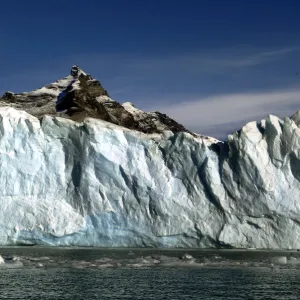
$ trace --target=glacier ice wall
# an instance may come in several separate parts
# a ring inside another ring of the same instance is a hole
[[[239,247],[300,249],[300,130],[290,118],[281,119],[271,115],[260,123],[252,122],[230,136],[227,143],[214,143],[187,133],[144,134],[99,120],[87,119],[81,124],[67,119],[45,116],[41,121],[27,113],[10,108],[0,108],[0,204],[0,244],[38,244],[59,246],[74,245],[78,246],[137,247]]]

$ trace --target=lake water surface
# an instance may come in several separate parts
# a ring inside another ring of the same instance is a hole
[[[0,253],[5,260],[5,264],[0,264],[0,299],[170,299],[204,299],[208,300],[225,299],[300,299],[300,252],[241,251],[233,250],[164,250],[142,249],[102,249],[88,248],[84,249],[64,248],[52,248],[18,247],[16,248],[0,248]]]

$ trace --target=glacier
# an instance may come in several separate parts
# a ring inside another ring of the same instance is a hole
[[[70,76],[32,92],[17,94],[8,91],[0,100],[0,205],[0,245],[94,246],[100,247],[227,248],[300,249],[300,127],[300,111],[289,118],[281,119],[272,115],[259,122],[250,122],[241,129],[228,136],[228,140],[223,142],[191,132],[167,116],[158,112],[146,113],[134,107],[132,103],[121,104],[111,99],[100,83],[81,70],[74,89],[69,96],[75,99],[70,111],[55,113],[55,103],[57,96],[74,80]]]
[[[59,117],[45,116],[40,120],[23,111],[8,107],[0,107],[0,150],[1,180],[0,201],[1,205],[0,220],[0,244],[5,245],[15,244],[65,246],[142,247],[215,247],[290,249],[300,248],[300,152],[300,130],[291,118],[282,120],[272,115],[260,123],[252,122],[228,137],[228,142],[215,142],[183,132],[175,133],[168,131],[162,133],[148,134],[135,131],[101,120],[89,118],[80,123]]]

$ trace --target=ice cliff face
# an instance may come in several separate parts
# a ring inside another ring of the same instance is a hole
[[[87,114],[81,121],[73,120],[71,116],[53,112],[43,116],[39,113],[55,106],[55,98],[49,94],[46,102],[44,89],[37,97],[44,102],[39,110],[28,94],[17,95],[10,93],[14,100],[9,102],[7,93],[0,109],[0,204],[0,244],[29,244],[132,247],[209,247],[300,248],[300,130],[297,125],[300,119],[300,113],[283,120],[271,115],[260,123],[252,122],[230,136],[226,143],[191,133],[166,116],[161,120],[158,113],[143,113],[128,103],[121,107],[106,95],[96,95],[98,103],[114,102],[111,106],[102,105],[112,119],[117,113],[120,121],[131,117],[128,127],[117,120],[113,122],[90,116],[84,105],[80,108]],[[24,110],[31,112],[36,109],[37,117],[20,110],[24,100]],[[148,124],[147,130],[142,130]]]

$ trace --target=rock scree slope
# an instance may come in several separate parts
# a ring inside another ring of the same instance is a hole
[[[100,83],[79,68],[77,76],[70,76],[34,91],[18,94],[7,92],[0,99],[0,204],[0,244],[7,245],[98,246],[109,247],[207,247],[300,249],[300,144],[299,113],[283,120],[271,115],[259,122],[251,122],[228,137],[228,141],[222,142],[190,132],[175,121],[160,112],[147,113],[135,108],[130,102],[121,104],[111,99]],[[68,109],[57,112],[57,101],[63,93]]]

